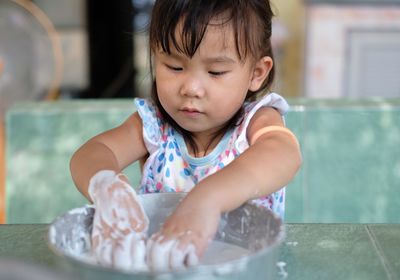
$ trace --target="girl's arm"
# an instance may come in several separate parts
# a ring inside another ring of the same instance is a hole
[[[138,269],[145,266],[145,243],[144,238],[148,228],[149,221],[137,198],[135,191],[130,185],[126,176],[120,173],[126,166],[142,157],[147,153],[142,136],[142,124],[138,114],[134,113],[121,125],[92,138],[76,151],[71,160],[70,167],[73,179],[77,187],[84,196],[93,203],[96,209],[93,218],[91,241],[92,246],[91,250],[97,261],[101,264],[123,269]]]
[[[238,207],[245,202],[249,200],[270,194],[280,189],[291,181],[300,167],[302,160],[298,143],[289,134],[278,131],[271,131],[258,137],[255,143],[250,143],[250,147],[236,159],[224,168],[200,182],[196,188],[194,188],[190,194],[195,199],[203,199],[212,200],[218,203],[221,212],[230,211]],[[284,126],[282,118],[276,110],[270,107],[263,107],[255,114],[250,123],[247,132],[247,139],[250,139],[262,128],[270,126]]]
[[[137,112],[129,117],[126,121],[119,126],[96,136],[89,140],[76,151],[71,159],[70,166],[71,174],[74,182],[78,189],[87,199],[91,200],[88,194],[88,188],[89,182],[93,175],[102,170],[113,170],[118,174],[127,166],[133,162],[145,156],[147,152],[142,135],[142,122]]]
[[[228,165],[222,169],[199,182],[188,194],[173,213],[166,221],[160,231],[151,238],[152,241],[148,257],[150,264],[158,264],[157,260],[165,254],[164,259],[169,260],[169,251],[162,246],[172,246],[172,252],[181,251],[177,255],[182,257],[181,263],[191,262],[196,264],[196,256],[202,256],[208,244],[215,234],[221,214],[232,210],[240,206],[248,200],[270,194],[278,190],[291,181],[301,165],[301,157],[298,143],[291,135],[277,131],[263,134],[254,141],[246,151]],[[247,131],[247,138],[252,139],[259,129],[270,126],[283,126],[283,119],[275,109],[266,107],[259,110],[252,119]],[[195,250],[190,249],[193,244]],[[168,244],[167,240],[172,240]],[[159,245],[163,243],[168,245]]]

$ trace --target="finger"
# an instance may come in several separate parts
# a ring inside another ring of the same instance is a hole
[[[91,238],[91,247],[92,249],[90,250],[94,251],[99,245],[101,240],[101,238],[98,232],[97,231],[93,231]]]
[[[143,239],[138,235],[134,233],[130,233],[132,234],[127,235],[120,239],[114,247],[113,254],[113,267],[121,269],[131,271],[143,271],[147,270],[147,266],[145,260],[145,243]]]
[[[197,265],[199,262],[199,258],[196,252],[196,249],[194,245],[193,244],[189,244],[185,249],[184,251],[185,261],[185,265],[188,266],[188,267]]]
[[[207,237],[201,234],[196,233],[189,230],[189,231],[185,232],[180,238],[180,249],[183,250],[189,246],[190,243],[194,246],[197,257],[200,258],[204,253],[204,252],[212,241],[214,239],[211,237]]]
[[[176,270],[181,269],[185,267],[185,258],[184,251],[180,249],[180,244],[179,242],[175,242],[170,252],[169,260],[170,262],[170,269],[172,270]]]
[[[110,266],[114,265],[113,264],[112,259],[112,252],[113,248],[111,240],[104,240],[95,248],[94,252],[96,259],[101,265]]]
[[[171,250],[170,255],[170,268],[173,269],[181,269],[185,267],[186,252],[186,249],[190,243],[190,236],[192,233],[191,231],[187,231],[179,234],[178,235],[177,240]]]
[[[152,261],[152,257],[151,253],[153,249],[154,243],[155,245],[155,241],[158,237],[158,234],[154,234],[147,240],[146,245],[146,262],[148,265],[150,269]]]
[[[134,242],[131,243],[131,254],[132,258],[131,259],[132,261],[131,266],[133,270],[138,271],[147,271],[148,267],[146,263],[146,245],[144,239],[137,239],[135,238]]]
[[[152,240],[152,244],[150,244],[150,247],[148,251],[149,253],[148,258],[149,256],[149,266],[150,270],[155,271],[168,271],[170,262],[169,263],[170,252],[176,241],[177,240],[171,239],[173,240],[169,240],[162,243],[157,241],[158,240]]]
[[[159,243],[162,238],[163,240],[163,237],[160,232],[156,232],[147,240],[146,245],[146,262],[149,268],[150,269],[151,269],[153,261],[152,253],[155,245],[158,241]]]
[[[185,236],[184,238],[179,239],[179,240],[175,245],[173,249],[173,252],[171,252],[171,264],[178,268],[181,267],[188,267],[196,265],[199,263],[199,258],[198,251],[196,247],[191,239]]]
[[[158,233],[154,233],[149,239],[149,244],[148,248],[149,247],[153,246],[156,242],[162,242],[160,241],[164,240],[164,235],[160,233],[162,232],[156,232]]]
[[[102,229],[99,224],[98,221],[98,217],[95,217],[93,224],[91,239],[91,250],[96,259],[98,259],[97,255],[98,256],[100,256],[102,248],[101,250],[101,245],[104,241],[104,234],[102,234]]]
[[[132,241],[132,235],[126,235],[118,240],[115,245],[112,254],[112,259],[113,267],[124,270],[130,270],[133,262],[131,251],[133,239]]]

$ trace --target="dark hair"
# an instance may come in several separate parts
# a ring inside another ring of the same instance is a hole
[[[269,0],[156,0],[153,8],[149,34],[149,40],[150,54],[159,48],[171,55],[171,46],[188,57],[193,57],[202,41],[209,23],[213,18],[223,15],[226,20],[220,24],[232,23],[234,31],[236,49],[240,60],[244,61],[249,56],[257,60],[265,56],[273,57],[271,42],[271,22],[273,15]],[[153,77],[151,96],[163,118],[183,136],[197,155],[198,148],[190,132],[183,129],[174,121],[162,107],[157,94],[155,77]],[[264,93],[272,84],[275,72],[273,67],[259,90],[247,92],[246,101],[255,100],[260,93]],[[209,146],[219,136],[223,134],[229,129],[241,122],[243,111],[243,106],[232,118],[225,127],[220,130],[210,142]],[[176,31],[177,25],[182,21],[182,31],[177,40]],[[150,60],[150,67],[153,65]]]

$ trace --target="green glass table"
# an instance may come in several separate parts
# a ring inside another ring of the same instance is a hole
[[[277,264],[278,279],[336,279],[366,280],[373,279],[400,279],[400,224],[286,224],[286,238],[281,247],[280,260]],[[59,263],[59,257],[50,250],[47,244],[47,234],[48,224],[21,225],[6,224],[0,226],[0,259],[18,259],[48,269],[65,276],[68,272]]]

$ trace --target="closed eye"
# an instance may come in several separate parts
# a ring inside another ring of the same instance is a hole
[[[169,69],[173,71],[181,71],[184,69],[181,67],[176,67],[171,65],[165,64],[165,66]]]
[[[225,74],[229,71],[209,71],[208,73],[211,75],[216,76],[220,76]]]

